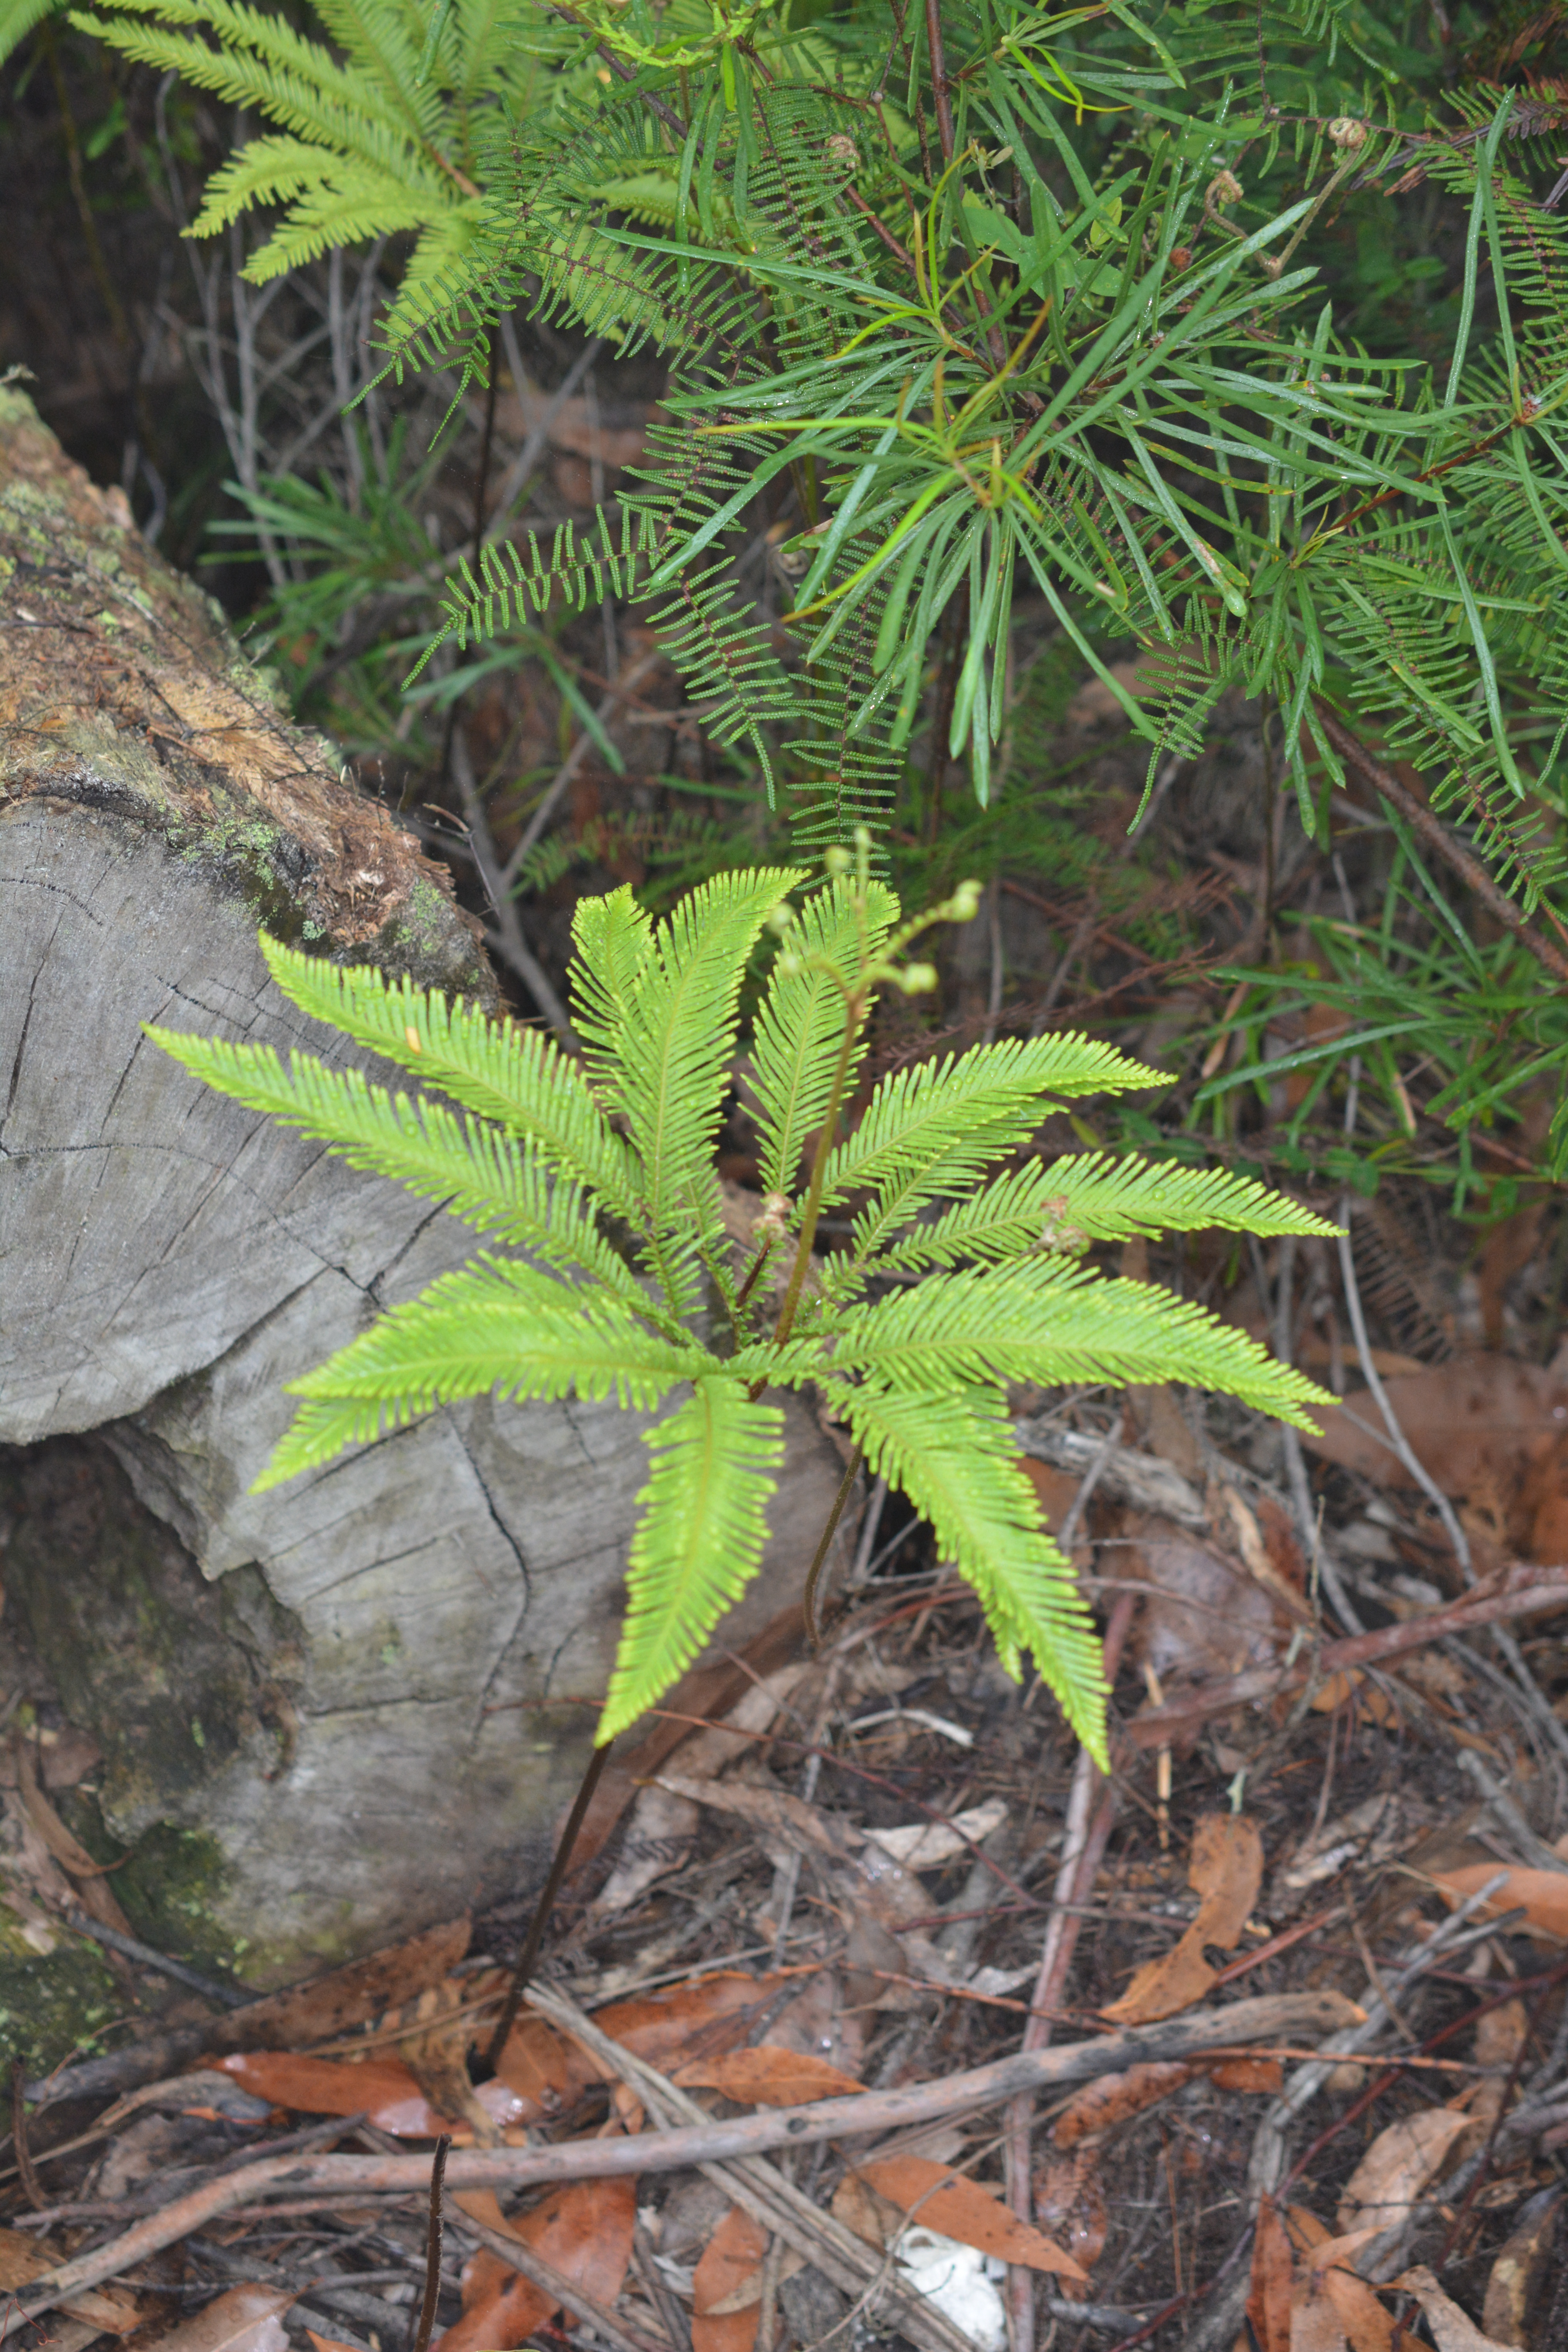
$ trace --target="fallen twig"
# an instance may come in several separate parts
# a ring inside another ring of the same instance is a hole
[[[1053,2033],[1050,2011],[1059,2004],[1082,1925],[1082,1906],[1088,1903],[1115,1816],[1116,1794],[1085,1746],[1079,1748],[1069,1798],[1062,1855],[1038,1972],[1023,2037],[1025,2053],[1044,2049]],[[1033,2199],[1030,2138],[1034,2100],[1026,2092],[1011,2102],[1005,2117],[1005,2165],[1008,2202],[1021,2221],[1033,2222]],[[1011,2341],[1020,2347],[1035,2342],[1035,2284],[1032,2271],[1021,2263],[1009,2266],[1008,2293]],[[1133,1593],[1121,1593],[1114,1603],[1103,1643],[1103,1672],[1107,1689],[1112,1687],[1137,1601]],[[1123,1426],[1121,1415],[1087,1470],[1061,1532],[1064,1551],[1070,1540],[1069,1525],[1102,1472]]]
[[[1568,1607],[1568,1567],[1545,1570],[1521,1566],[1512,1572],[1520,1580],[1490,1593],[1473,1592],[1459,1601],[1394,1624],[1322,1645],[1316,1663],[1321,1675],[1384,1663],[1472,1628]],[[1311,1666],[1305,1664],[1250,1670],[1141,1713],[1125,1727],[1126,1736],[1140,1748],[1156,1748],[1214,1716],[1228,1713],[1238,1706],[1299,1687],[1307,1680]]]
[[[443,2189],[444,2173],[451,2144],[450,2137],[443,2134],[436,2142],[431,2166],[425,2283],[421,2304],[412,2340],[412,2352],[427,2352],[433,2332],[441,2286],[440,2273],[443,2229]]]
[[[1323,2037],[1356,2014],[1342,1996],[1327,1990],[1261,1997],[1120,2034],[1005,2059],[938,2081],[671,2130],[545,2147],[459,2151],[447,2161],[447,2184],[452,2189],[522,2187],[594,2178],[625,2177],[757,2157],[773,2148],[899,2129],[1001,2103],[1021,2094],[1088,2081],[1142,2063],[1279,2039]],[[429,2187],[429,2156],[262,2158],[182,2197],[117,2238],[59,2266],[15,2299],[0,2331],[5,2337],[76,2290],[110,2279],[236,2207],[250,2204],[275,2188],[298,2206],[309,2196],[323,2206],[380,2190],[418,2195]]]

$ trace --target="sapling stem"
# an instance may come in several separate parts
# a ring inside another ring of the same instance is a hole
[[[546,1927],[590,1803],[609,1758],[610,1747],[607,1742],[595,1749],[561,1834],[548,1876],[538,1901],[515,1967],[503,2010],[486,2054],[492,2072],[496,2071],[542,1947]]]
[[[850,1493],[864,1459],[863,1448],[857,1445],[847,1466],[816,1550],[808,1571],[803,1594],[804,1628],[814,1655],[820,1647],[819,1632],[816,1615],[816,1595],[828,1552]]]

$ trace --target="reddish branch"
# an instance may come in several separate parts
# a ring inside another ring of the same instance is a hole
[[[1003,2060],[933,2082],[672,2130],[542,2147],[455,2152],[447,2161],[447,2189],[509,2188],[676,2170],[847,2137],[888,2132],[991,2105],[1020,2095],[1095,2079],[1143,2063],[1272,2041],[1320,2039],[1354,2021],[1357,2011],[1337,1993],[1322,1991],[1262,1997],[1137,2030]],[[299,2209],[308,2195],[323,2207],[379,2192],[426,2195],[431,2168],[427,2153],[392,2157],[329,2156],[265,2159],[213,2179],[132,2227],[119,2239],[67,2262],[11,2299],[0,2336],[9,2336],[64,2297],[109,2280],[236,2208],[277,2189]]]
[[[1161,1706],[1144,1710],[1125,1727],[1126,1737],[1139,1748],[1158,1748],[1211,1717],[1229,1712],[1236,1706],[1301,1686],[1314,1671],[1321,1676],[1385,1663],[1445,1638],[1517,1617],[1568,1608],[1568,1569],[1547,1571],[1528,1568],[1514,1570],[1512,1580],[1500,1591],[1468,1595],[1447,1607],[1370,1633],[1324,1643],[1314,1663],[1241,1673]]]
[[[1404,783],[1384,768],[1321,700],[1316,706],[1328,740],[1348,769],[1388,802],[1420,837],[1433,848],[1505,928],[1511,931],[1560,985],[1568,984],[1568,955],[1536,929],[1483,865]]]
[[[944,163],[952,163],[954,151],[954,134],[940,14],[940,0],[926,0],[926,24],[935,112]]]

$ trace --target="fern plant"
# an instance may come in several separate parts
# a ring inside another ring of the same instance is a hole
[[[1054,1035],[984,1046],[881,1078],[853,1129],[842,1130],[879,988],[925,989],[935,975],[908,952],[924,929],[974,914],[976,885],[913,920],[868,872],[865,840],[795,908],[802,870],[766,867],[714,877],[653,922],[626,888],[578,905],[573,980],[581,1061],[544,1036],[362,969],[341,969],[262,937],[268,969],[289,1000],[420,1082],[405,1092],[297,1054],[151,1029],[155,1042],[208,1084],[452,1210],[494,1244],[290,1385],[300,1409],[258,1486],[279,1484],[442,1404],[490,1391],[510,1399],[605,1398],[661,1415],[645,1435],[651,1463],[628,1560],[629,1613],[597,1737],[601,1746],[659,1698],[757,1570],[784,1440],[776,1391],[813,1387],[851,1433],[859,1460],[904,1492],[975,1591],[1009,1672],[1026,1649],[1085,1741],[1104,1759],[1103,1690],[1090,1624],[1067,1563],[1046,1532],[1008,1422],[1007,1384],[1180,1380],[1224,1391],[1300,1425],[1322,1393],[1241,1334],[1156,1286],[1099,1276],[1082,1260],[1091,1241],[1208,1224],[1267,1234],[1331,1232],[1319,1218],[1246,1179],[1095,1155],[1043,1161],[1026,1148],[1052,1103],[1147,1085],[1157,1076],[1086,1036]],[[731,1264],[714,1159],[748,965],[764,935],[778,940],[751,1038],[766,1194],[747,1263]],[[826,1210],[850,1215],[847,1245],[819,1260],[813,1246]]]

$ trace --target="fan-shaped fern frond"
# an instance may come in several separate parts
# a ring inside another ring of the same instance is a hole
[[[308,1413],[284,1436],[257,1487],[271,1486],[323,1460],[328,1429],[339,1432],[328,1451],[385,1433],[444,1403],[493,1392],[502,1399],[548,1401],[573,1394],[589,1402],[613,1395],[621,1405],[655,1409],[674,1384],[698,1376],[714,1361],[700,1347],[678,1345],[650,1331],[614,1298],[571,1289],[527,1262],[482,1255],[468,1268],[437,1278],[416,1298],[390,1308],[374,1326],[311,1372],[287,1385],[289,1393],[334,1409],[331,1422]]]
[[[723,1613],[738,1600],[760,1565],[768,1533],[766,1506],[784,1460],[784,1416],[777,1406],[751,1401],[735,1377],[716,1372],[696,1380],[690,1398],[644,1436],[653,1454],[652,1475],[638,1498],[640,1517],[628,1559],[628,1615],[597,1737],[602,1745],[636,1719],[689,1666]]]
[[[1038,1162],[1000,1178],[931,1222],[917,1225],[877,1255],[878,1268],[905,1269],[1011,1259],[1032,1251],[1075,1253],[1095,1241],[1214,1226],[1256,1233],[1332,1235],[1334,1226],[1281,1194],[1226,1170],[1096,1154]],[[866,1258],[874,1245],[857,1223],[856,1255]]]
[[[193,1073],[246,1106],[321,1139],[352,1165],[387,1177],[483,1231],[525,1248],[547,1264],[593,1278],[629,1310],[658,1320],[658,1310],[599,1230],[593,1201],[581,1185],[552,1173],[536,1146],[489,1122],[460,1119],[436,1101],[373,1086],[358,1069],[331,1070],[309,1055],[290,1054],[287,1066],[273,1048],[201,1038],[149,1026],[146,1034]]]
[[[1003,1397],[994,1389],[952,1382],[919,1391],[831,1382],[826,1392],[862,1448],[869,1470],[903,1492],[932,1529],[941,1557],[952,1559],[980,1597],[1000,1660],[1016,1678],[1027,1650],[1084,1745],[1105,1765],[1104,1687],[1098,1640],[1070,1568],[1043,1527],[1037,1496],[1022,1466]]]
[[[551,1166],[595,1192],[614,1214],[628,1218],[636,1213],[636,1176],[626,1145],[610,1126],[576,1066],[550,1037],[403,981],[393,982],[373,968],[338,966],[284,946],[263,933],[260,945],[273,978],[286,997],[310,1016],[327,1023],[459,1103],[533,1144]]]
[[[879,954],[900,915],[897,899],[879,883],[869,885],[863,901],[842,877],[805,899],[792,942],[795,968],[783,977],[775,967],[753,1025],[752,1083],[759,1103],[760,1168],[764,1192],[786,1194],[794,1190],[806,1140],[822,1123],[843,1045],[845,987],[863,959]],[[851,1044],[843,1080],[852,1082],[868,1042],[864,1029]]]
[[[827,1164],[824,1199],[834,1203],[860,1190],[879,1187],[876,1202],[859,1222],[860,1248],[872,1250],[932,1197],[967,1188],[986,1167],[1021,1147],[1045,1116],[1050,1098],[1155,1085],[1159,1076],[1100,1042],[1066,1033],[1026,1041],[1013,1039],[900,1071],[879,1082],[855,1135],[835,1150]]]
[[[926,1389],[952,1381],[977,1380],[1058,1386],[1099,1380],[1131,1383],[1174,1379],[1236,1395],[1260,1411],[1314,1431],[1307,1408],[1324,1392],[1303,1374],[1277,1363],[1250,1337],[1157,1286],[1101,1278],[1058,1256],[981,1271],[931,1272],[916,1287],[841,1311],[833,1356],[835,1370],[855,1369],[886,1385]]]

